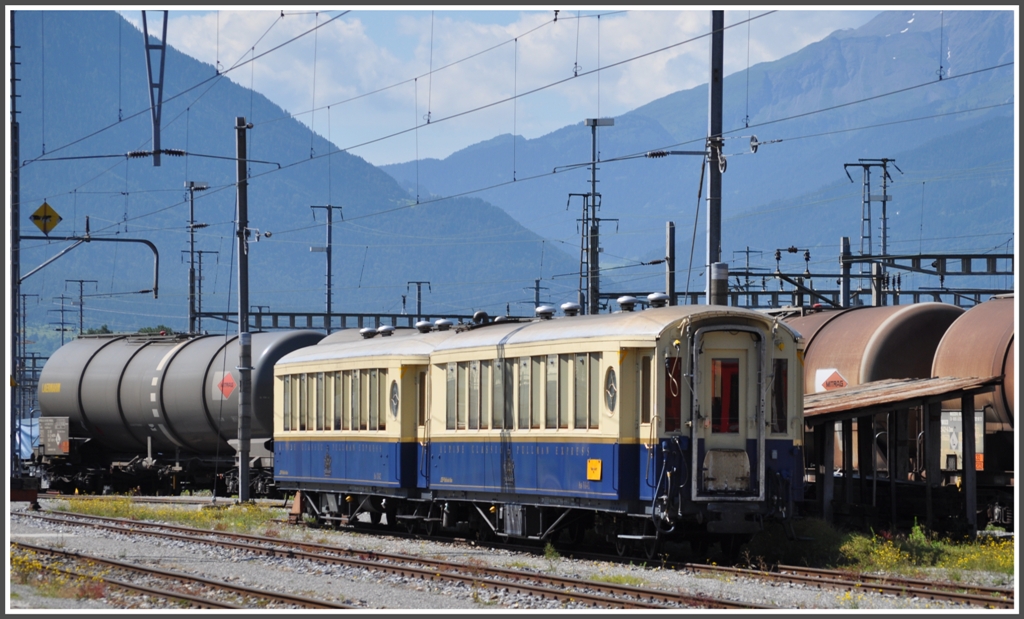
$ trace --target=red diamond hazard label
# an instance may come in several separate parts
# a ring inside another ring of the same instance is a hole
[[[840,375],[838,371],[834,371],[821,383],[823,388],[827,391],[830,390],[839,389],[848,386],[848,382]]]
[[[230,397],[237,385],[233,377],[230,373],[226,373],[221,381],[216,385],[225,398]]]

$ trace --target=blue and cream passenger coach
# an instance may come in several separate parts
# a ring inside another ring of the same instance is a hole
[[[451,529],[486,537],[519,537],[578,542],[588,530],[614,544],[620,553],[634,545],[652,556],[663,539],[688,539],[701,544],[716,537],[733,545],[756,531],[766,517],[790,518],[794,499],[802,495],[802,342],[797,332],[761,313],[723,306],[680,306],[586,316],[553,317],[551,308],[541,308],[537,321],[480,320],[472,324],[394,333],[345,343],[325,342],[287,355],[276,366],[275,468],[281,489],[303,491],[305,512],[323,522],[353,522],[360,512],[414,529]]]

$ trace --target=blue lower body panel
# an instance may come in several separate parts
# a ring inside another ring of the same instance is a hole
[[[337,440],[297,441],[275,440],[275,477],[279,485],[286,485],[290,481],[312,483],[335,483],[343,485],[351,485],[400,488],[412,488],[415,484],[415,471],[416,445],[412,443],[359,441],[355,440]]]
[[[431,490],[460,491],[469,493],[504,494],[513,493],[524,495],[615,501],[636,501],[638,488],[637,456],[638,446],[598,443],[568,442],[560,443],[505,439],[491,442],[432,442],[421,462],[429,462],[429,485]]]

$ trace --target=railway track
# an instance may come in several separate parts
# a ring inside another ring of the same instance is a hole
[[[683,608],[746,609],[764,609],[773,607],[668,591],[569,578],[531,572],[477,565],[468,565],[406,555],[361,551],[333,546],[235,533],[201,530],[188,527],[76,514],[52,515],[19,513],[24,517],[68,525],[98,528],[124,534],[153,536],[167,539],[205,544],[276,557],[342,565],[433,582],[443,581],[458,582],[470,587],[520,593],[596,608],[648,609]]]
[[[651,564],[655,564],[664,569],[711,575],[740,577],[801,585],[814,588],[876,593],[945,601],[991,608],[1014,608],[1015,593],[1013,589],[972,585],[957,583],[865,574],[858,572],[779,565],[771,570],[761,570],[664,560],[647,560]],[[568,558],[626,564],[631,564],[645,558],[638,556],[624,556],[595,552],[569,551],[565,553]],[[535,554],[543,552],[535,546],[481,543],[475,541],[478,545]]]
[[[356,606],[252,588],[212,580],[180,572],[172,571],[69,551],[12,541],[10,545],[14,551],[27,552],[63,564],[63,566],[47,565],[47,570],[74,578],[86,578],[117,589],[163,599],[189,607],[209,609],[280,608],[297,609],[352,609]]]
[[[975,586],[952,583],[877,576],[866,574],[790,566],[778,566],[776,571],[768,571],[687,563],[678,565],[676,569],[700,573],[763,579],[814,587],[915,597],[932,600],[939,600],[990,608],[1014,608],[1014,590],[1005,588]]]

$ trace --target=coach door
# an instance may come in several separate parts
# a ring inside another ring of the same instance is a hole
[[[763,405],[760,396],[761,359],[763,355],[761,334],[749,328],[736,326],[726,330],[720,328],[698,330],[694,339],[693,366],[696,370],[693,398],[693,432],[695,447],[693,451],[693,469],[696,474],[692,498],[708,500],[727,496],[755,498],[762,494],[760,480],[762,476],[761,455],[763,448]]]

